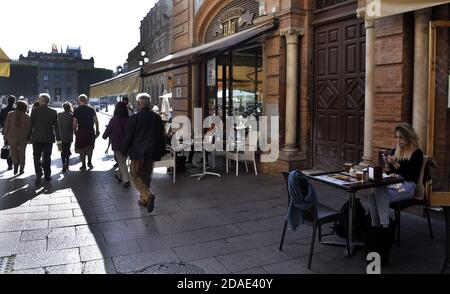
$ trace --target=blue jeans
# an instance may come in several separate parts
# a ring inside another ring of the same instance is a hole
[[[375,193],[373,193],[369,196],[369,200],[370,210],[372,222],[372,226],[389,225],[389,204],[392,203],[404,200],[412,199],[414,197],[416,185],[414,182],[408,182],[404,181],[402,184],[405,190],[406,191],[399,192],[395,189],[384,186],[375,188]]]

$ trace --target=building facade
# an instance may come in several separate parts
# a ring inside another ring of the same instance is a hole
[[[142,49],[146,51],[149,58],[150,63],[154,62],[168,55],[171,51],[171,21],[173,4],[172,0],[159,0],[143,19],[140,26],[140,40],[138,44],[128,55],[128,71],[130,71],[140,67],[139,62],[142,58],[141,53]],[[152,98],[152,103],[157,104],[159,100],[153,99],[162,95],[165,90],[170,91],[168,88],[168,80],[166,74],[161,74],[143,79],[142,89],[141,90],[150,94]]]
[[[176,115],[186,115],[192,119],[195,107],[202,107],[204,115],[212,114],[224,117],[228,115],[246,116],[251,115],[279,116],[279,155],[276,161],[258,163],[262,172],[278,175],[280,171],[312,168],[322,170],[341,168],[346,161],[355,164],[377,164],[379,150],[394,147],[393,130],[398,122],[410,122],[419,134],[420,146],[427,153],[428,77],[428,29],[430,21],[449,20],[449,4],[443,4],[378,18],[370,18],[365,6],[373,1],[339,0],[247,0],[174,0],[172,24],[172,60],[161,60],[145,69],[144,75],[150,76],[164,69],[174,82],[173,107]],[[435,114],[434,156],[439,166],[437,179],[432,186],[448,190],[450,170],[450,123],[448,115],[449,35],[448,27],[437,30],[436,57],[436,107]]]
[[[59,104],[66,100],[74,101],[78,94],[78,71],[82,69],[94,69],[94,58],[84,59],[83,60],[80,48],[73,48],[67,47],[65,54],[61,51],[60,53],[53,51],[52,53],[34,52],[29,51],[27,56],[20,55],[18,62],[21,64],[34,65],[38,67],[38,93],[45,92],[50,94],[52,98],[52,103]]]

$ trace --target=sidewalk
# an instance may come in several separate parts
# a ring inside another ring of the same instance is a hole
[[[218,159],[218,171],[224,176],[220,178],[206,176],[200,182],[188,176],[199,171],[194,168],[178,174],[176,184],[172,184],[172,178],[162,169],[156,170],[151,184],[157,197],[154,211],[150,214],[137,204],[138,195],[134,188],[125,189],[114,179],[112,154],[105,155],[106,141],[99,140],[94,155],[94,171],[80,173],[77,155],[71,157],[71,172],[60,174],[60,161],[55,151],[53,158],[53,180],[42,189],[35,189],[31,153],[31,148],[27,147],[27,165],[25,174],[14,178],[11,171],[0,171],[0,257],[11,257],[12,273],[132,273],[160,263],[187,263],[206,273],[284,273],[288,274],[309,273],[366,273],[366,263],[361,249],[352,258],[344,258],[342,248],[316,244],[311,271],[306,268],[312,229],[308,226],[300,226],[296,232],[288,231],[283,251],[278,251],[286,208],[286,189],[282,177],[248,174],[243,170],[237,178],[232,172],[227,176]],[[436,240],[430,240],[425,217],[403,213],[402,218],[402,243],[400,247],[394,245],[391,252],[390,263],[381,273],[438,273],[443,250],[444,223],[436,218],[432,220]],[[316,189],[321,202],[339,209],[348,197],[345,193],[317,184]],[[99,115],[102,128],[109,119],[106,115]],[[2,160],[0,170],[4,169],[6,164]]]

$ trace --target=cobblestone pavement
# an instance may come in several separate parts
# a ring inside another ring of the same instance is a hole
[[[207,273],[306,273],[366,273],[366,265],[362,251],[357,251],[352,258],[344,258],[342,248],[316,244],[311,271],[306,266],[312,229],[308,226],[301,226],[296,232],[288,231],[283,251],[278,251],[286,205],[286,190],[282,178],[248,173],[242,170],[238,178],[231,172],[228,176],[220,163],[223,159],[217,157],[218,171],[224,176],[220,178],[208,176],[199,181],[188,176],[199,171],[196,167],[177,174],[177,181],[173,185],[171,176],[163,168],[155,171],[152,186],[157,196],[154,211],[150,214],[137,204],[138,195],[134,188],[125,189],[114,179],[112,151],[105,155],[106,141],[99,138],[94,154],[94,170],[81,172],[77,155],[72,155],[69,172],[62,174],[59,155],[55,147],[52,159],[52,181],[39,188],[35,188],[31,149],[28,145],[26,172],[20,176],[14,176],[11,171],[5,171],[6,162],[2,160],[0,166],[0,257],[12,257],[12,273],[131,273],[159,263],[182,262],[197,266]],[[436,240],[430,240],[425,219],[419,216],[405,213],[402,219],[402,245],[392,247],[390,264],[382,269],[382,273],[438,273],[442,250],[444,227],[439,217],[432,220]],[[346,201],[348,195],[317,185],[317,190],[320,200],[331,206],[338,208]],[[99,119],[103,130],[110,117],[100,112]]]

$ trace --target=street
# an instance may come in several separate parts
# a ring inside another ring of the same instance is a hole
[[[363,251],[358,251],[353,258],[344,258],[342,249],[318,244],[315,250],[311,271],[306,269],[312,228],[304,225],[295,232],[288,231],[283,252],[278,250],[286,206],[286,190],[282,178],[242,172],[237,178],[233,172],[226,176],[223,166],[217,168],[223,178],[205,177],[200,182],[188,176],[199,171],[195,168],[177,174],[177,182],[173,185],[171,175],[167,174],[164,168],[155,170],[152,187],[157,196],[154,211],[150,214],[137,204],[138,194],[132,186],[128,189],[122,187],[114,178],[112,169],[114,162],[111,149],[106,155],[107,141],[98,137],[93,158],[94,170],[81,172],[78,154],[73,154],[70,161],[70,171],[62,174],[60,159],[55,144],[52,157],[52,180],[36,190],[32,158],[32,147],[28,145],[25,174],[14,177],[12,171],[6,171],[6,161],[1,161],[0,184],[0,256],[11,263],[11,268],[5,272],[20,273],[134,273],[159,264],[188,266],[200,273],[366,273]],[[436,240],[430,241],[424,217],[404,213],[402,233],[403,246],[393,248],[391,254],[392,265],[382,270],[386,273],[438,273],[443,239],[443,222],[433,219]],[[319,185],[316,190],[323,195],[330,206],[340,207],[348,196],[335,192],[331,193]],[[102,113],[98,113],[102,133],[111,116]]]

